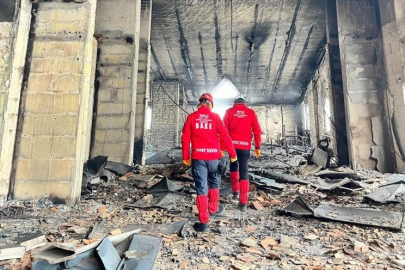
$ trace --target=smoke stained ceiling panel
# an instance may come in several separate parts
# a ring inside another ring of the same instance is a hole
[[[313,0],[174,0],[153,0],[151,42],[157,59],[167,79],[179,79],[184,85],[188,101],[193,103],[199,95],[207,91],[212,91],[225,75],[232,81],[241,93],[246,93],[251,104],[291,104],[297,102],[303,89],[306,85],[316,66],[316,56],[322,44],[325,34],[325,15],[324,1]],[[155,72],[156,80],[161,79],[159,73]],[[156,63],[151,64],[156,69]]]

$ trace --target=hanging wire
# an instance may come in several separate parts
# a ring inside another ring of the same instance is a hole
[[[187,114],[190,114],[185,110],[170,96],[162,85],[163,82],[166,82],[166,80],[162,81],[160,81],[158,88],[157,92],[158,91],[159,91],[161,88],[164,92],[173,103],[183,111]],[[154,70],[151,66],[151,69],[155,77],[156,77],[156,75]]]

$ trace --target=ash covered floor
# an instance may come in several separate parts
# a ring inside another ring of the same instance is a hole
[[[139,167],[123,176],[117,176],[107,182],[101,181],[91,186],[92,192],[83,196],[81,202],[72,207],[45,199],[34,201],[11,201],[0,208],[0,255],[33,233],[45,236],[47,246],[51,243],[74,243],[80,247],[94,243],[108,235],[119,235],[126,232],[137,230],[137,234],[158,236],[163,240],[152,269],[401,269],[405,267],[404,246],[405,238],[402,227],[402,217],[404,209],[401,191],[386,203],[378,204],[364,199],[393,178],[401,179],[402,175],[381,174],[375,171],[364,171],[352,172],[344,167],[330,172],[314,165],[308,165],[301,152],[290,149],[288,156],[283,149],[277,147],[272,149],[263,149],[261,159],[251,159],[252,178],[248,211],[243,217],[236,208],[237,202],[231,199],[228,176],[223,177],[221,203],[226,205],[226,213],[210,221],[210,233],[198,235],[191,227],[197,220],[192,178],[187,172],[187,168],[180,164],[180,150],[169,151],[166,155],[173,164]],[[0,269],[31,269],[39,260],[35,255],[43,246],[24,252],[22,259],[0,260]],[[356,208],[373,209],[378,213],[395,213],[384,217],[368,216],[362,212],[349,212]],[[301,213],[302,208],[287,208],[298,197],[307,209],[306,215]],[[269,180],[272,171],[283,176],[275,181]],[[165,182],[154,194],[151,188],[161,181]],[[284,176],[303,182],[295,183],[283,181]],[[324,205],[335,207],[321,216]],[[347,215],[335,206],[350,210]],[[172,190],[166,194],[165,188]],[[331,176],[340,174],[337,179]],[[321,177],[322,173],[330,178]]]

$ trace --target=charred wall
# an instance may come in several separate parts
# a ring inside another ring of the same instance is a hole
[[[404,38],[405,28],[405,20],[404,18],[405,6],[402,1],[390,0],[385,1],[379,1],[381,14],[381,27],[386,74],[385,87],[385,92],[387,120],[390,132],[390,137],[393,141],[393,155],[395,159],[396,171],[401,172],[405,172],[405,118],[404,73],[404,68],[405,56],[404,52],[405,44]]]
[[[381,82],[385,79],[384,73],[380,30],[378,17],[379,13],[377,1],[369,0],[337,0],[337,6],[339,37],[339,41],[345,97],[347,132],[350,162],[355,169],[377,169],[382,172],[393,171],[390,140],[385,140],[388,136],[384,108],[384,86]]]
[[[282,134],[282,128],[284,124],[285,126],[286,135],[291,136],[295,135],[295,131],[298,130],[299,133],[301,129],[301,125],[299,116],[299,112],[296,106],[292,105],[288,105],[282,106],[273,105],[271,106],[256,106],[250,107],[256,112],[262,131],[262,141],[265,142],[275,141],[281,138]]]
[[[309,127],[311,143],[312,146],[316,146],[319,140],[326,138],[330,138],[330,146],[337,154],[336,128],[340,128],[335,126],[335,110],[332,89],[329,51],[329,47],[325,46],[323,49],[323,56],[318,67],[308,85],[304,101],[304,105],[309,105],[309,121],[310,125]]]

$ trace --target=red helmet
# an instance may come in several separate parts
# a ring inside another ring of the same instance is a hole
[[[213,107],[214,104],[213,99],[213,98],[211,94],[209,93],[204,93],[204,95],[203,93],[199,99],[199,102],[202,102],[203,100],[207,100],[211,102]]]

